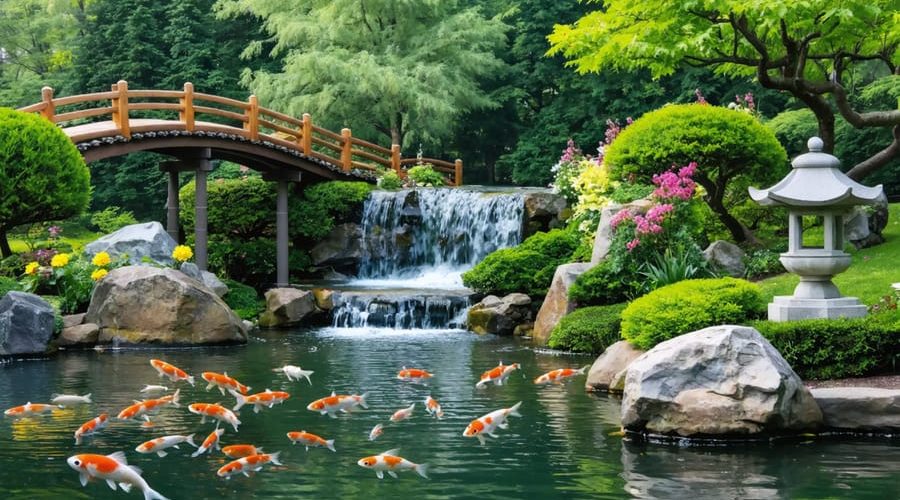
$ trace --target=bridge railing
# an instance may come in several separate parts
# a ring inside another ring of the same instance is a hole
[[[98,121],[111,121],[115,126],[115,134],[129,139],[132,133],[167,130],[223,132],[242,136],[251,141],[265,141],[299,151],[306,156],[319,159],[338,166],[346,172],[356,169],[371,171],[390,169],[396,171],[401,178],[406,178],[405,168],[420,161],[432,164],[436,170],[446,175],[448,185],[462,185],[463,165],[459,158],[454,163],[432,158],[402,158],[399,145],[395,144],[388,148],[352,136],[351,129],[345,128],[339,133],[314,125],[308,113],[299,118],[259,106],[257,97],[252,94],[246,102],[225,97],[195,92],[192,83],[185,83],[182,90],[130,90],[126,81],[122,80],[112,85],[110,91],[54,98],[52,87],[43,87],[41,102],[21,108],[20,111],[38,113],[54,123],[71,127],[69,137],[76,143],[108,136],[111,130],[87,126]]]

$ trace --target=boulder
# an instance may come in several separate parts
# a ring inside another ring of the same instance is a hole
[[[181,264],[180,269],[183,273],[190,277],[195,279],[214,292],[217,296],[222,297],[229,292],[229,288],[214,274],[207,271],[201,271],[195,263],[185,262]]]
[[[491,295],[487,296],[469,309],[467,316],[467,324],[469,329],[475,333],[482,334],[512,335],[518,326],[531,321],[530,297],[524,294],[514,293],[501,298]]]
[[[275,327],[284,327],[300,324],[306,317],[318,312],[314,294],[309,291],[292,288],[275,288],[269,290],[265,293],[266,303],[266,309],[259,318],[259,326],[268,328]]]
[[[850,241],[857,249],[866,248],[880,244],[885,241],[882,232],[888,223],[889,213],[889,207],[886,195],[883,192],[874,205],[863,207],[855,207],[844,218],[844,231],[846,240]]]
[[[574,310],[573,304],[568,301],[568,290],[579,276],[595,265],[590,263],[572,263],[559,266],[555,271],[552,283],[537,315],[532,336],[533,341],[540,345],[546,345],[552,331],[562,318],[564,316]]]
[[[900,432],[900,389],[885,389],[865,387],[812,388],[811,392],[822,411],[825,426],[837,430],[892,433]]]
[[[513,332],[513,336],[522,337],[531,337],[533,333],[534,326],[534,322],[526,322],[516,326]]]
[[[86,313],[78,313],[80,314],[65,315],[62,317],[63,321],[63,328],[67,328],[82,324],[84,320]]]
[[[310,254],[313,264],[317,266],[344,269],[355,269],[363,255],[362,248],[362,231],[359,225],[352,223],[346,223],[335,226],[332,230],[323,240],[311,249]]]
[[[177,270],[147,266],[127,266],[110,271],[96,286],[85,319],[85,323],[96,323],[100,328],[99,343],[108,343],[180,345],[203,345],[237,343],[246,343],[247,337],[246,330],[240,319],[220,297],[194,279]]]
[[[53,307],[42,298],[33,294],[15,291],[9,291],[0,300],[0,356],[43,354],[47,349],[47,345],[53,334],[55,320]]]
[[[774,435],[815,430],[822,425],[822,413],[809,391],[774,347],[755,328],[725,325],[711,327],[674,338],[658,345],[632,362],[627,369],[622,406],[622,423],[625,430],[655,434],[697,437],[713,437]]]
[[[59,346],[65,347],[76,346],[86,347],[96,345],[99,339],[100,329],[99,325],[92,323],[85,323],[77,325],[63,328],[62,332],[57,341]]]
[[[141,264],[145,256],[161,264],[170,265],[174,262],[171,255],[177,243],[165,230],[160,223],[154,222],[135,224],[127,226],[94,241],[85,246],[84,252],[89,258],[103,250],[114,258],[124,255],[128,255],[130,263],[134,265]]]
[[[335,306],[335,294],[334,290],[317,288],[312,290],[315,300],[316,306],[323,311],[331,311]]]
[[[623,205],[612,203],[606,206],[601,212],[601,220],[600,220],[593,245],[591,264],[595,265],[600,263],[608,254],[611,247],[613,235],[613,229],[611,223],[613,217],[619,212],[626,209],[630,211],[633,215],[644,214],[655,204],[651,201],[646,199],[639,199]]]
[[[624,371],[630,363],[646,352],[636,348],[626,341],[622,340],[615,343],[610,346],[595,360],[588,373],[585,386],[587,391],[614,391],[613,383],[616,376]]]
[[[524,196],[525,219],[524,224],[525,231],[524,238],[540,231],[546,231],[560,226],[567,217],[568,207],[567,202],[562,195],[548,190],[527,192]]]
[[[744,262],[745,253],[741,248],[734,244],[723,240],[716,240],[709,245],[703,252],[704,259],[715,268],[723,271],[730,276],[735,277],[743,277],[746,270]]]

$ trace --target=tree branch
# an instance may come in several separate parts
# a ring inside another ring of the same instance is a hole
[[[893,140],[889,146],[867,159],[854,166],[847,174],[852,179],[859,181],[886,164],[894,158],[900,156],[900,125],[895,125],[892,129]]]

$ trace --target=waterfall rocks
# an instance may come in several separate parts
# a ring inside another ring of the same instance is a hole
[[[217,296],[222,297],[229,292],[229,288],[214,274],[207,271],[201,271],[196,264],[189,262],[183,262],[180,267],[181,272],[188,276],[197,280],[216,294]]]
[[[588,372],[585,386],[587,391],[600,391],[621,392],[622,388],[616,386],[614,382],[623,377],[618,377],[631,363],[646,352],[633,346],[626,341],[622,340],[611,345],[595,360]]]
[[[22,292],[10,291],[0,299],[0,356],[43,354],[47,349],[47,345],[53,333],[55,321],[53,308],[47,301],[36,295]]]
[[[548,191],[539,191],[537,192],[529,192],[524,195],[524,206],[525,210],[524,231],[526,237],[541,231],[547,231],[562,226],[569,215],[569,208],[566,200],[562,195]]]
[[[592,263],[570,263],[557,267],[548,292],[537,315],[532,336],[535,343],[539,345],[546,345],[551,333],[562,317],[574,310],[574,306],[568,299],[568,290],[578,277],[593,267]]]
[[[744,262],[745,253],[741,248],[734,244],[723,240],[718,240],[711,243],[703,252],[703,257],[713,268],[718,269],[733,277],[743,277],[746,270]]]
[[[128,255],[131,265],[140,265],[145,256],[159,263],[169,265],[173,263],[172,252],[177,244],[158,221],[129,225],[96,240],[85,246],[84,253],[90,257],[102,251],[107,252],[112,258]]]
[[[332,269],[344,274],[356,274],[362,255],[362,231],[359,225],[352,223],[346,223],[335,226],[327,236],[310,250],[310,255],[315,266]]]
[[[246,329],[240,319],[215,293],[183,273],[174,269],[145,266],[127,266],[110,271],[96,286],[84,322],[97,324],[100,329],[98,341],[102,343],[173,345],[198,345],[243,343],[247,341]]]
[[[100,326],[94,323],[86,323],[67,327],[65,327],[57,340],[57,344],[62,347],[90,347],[95,345],[99,342]]]
[[[774,347],[755,328],[725,325],[703,329],[661,343],[632,362],[627,368],[622,405],[622,424],[627,431],[693,437],[774,435],[815,430],[823,424],[822,413],[809,391]]]
[[[358,328],[362,327],[387,328],[407,330],[412,329],[452,329],[464,327],[465,318],[464,314],[470,303],[468,293],[464,291],[429,291],[400,289],[394,290],[343,291],[333,294],[332,326],[339,328]]]
[[[512,335],[518,326],[531,320],[531,300],[529,296],[521,293],[513,293],[500,298],[490,294],[469,309],[467,317],[468,328],[472,331],[479,334]]]
[[[825,426],[829,428],[842,431],[900,433],[900,389],[883,389],[867,387],[812,388],[811,392],[823,413]]]
[[[259,326],[267,328],[292,326],[300,323],[309,316],[318,313],[314,292],[291,288],[275,288],[269,290],[265,293],[266,303],[266,310],[259,316]]]

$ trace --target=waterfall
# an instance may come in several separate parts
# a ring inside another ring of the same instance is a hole
[[[448,295],[416,295],[400,293],[356,292],[341,292],[337,297],[334,305],[332,326],[340,328],[371,327],[381,328],[386,327],[398,329],[428,329],[465,328],[465,313],[469,306],[468,296],[464,294]]]

